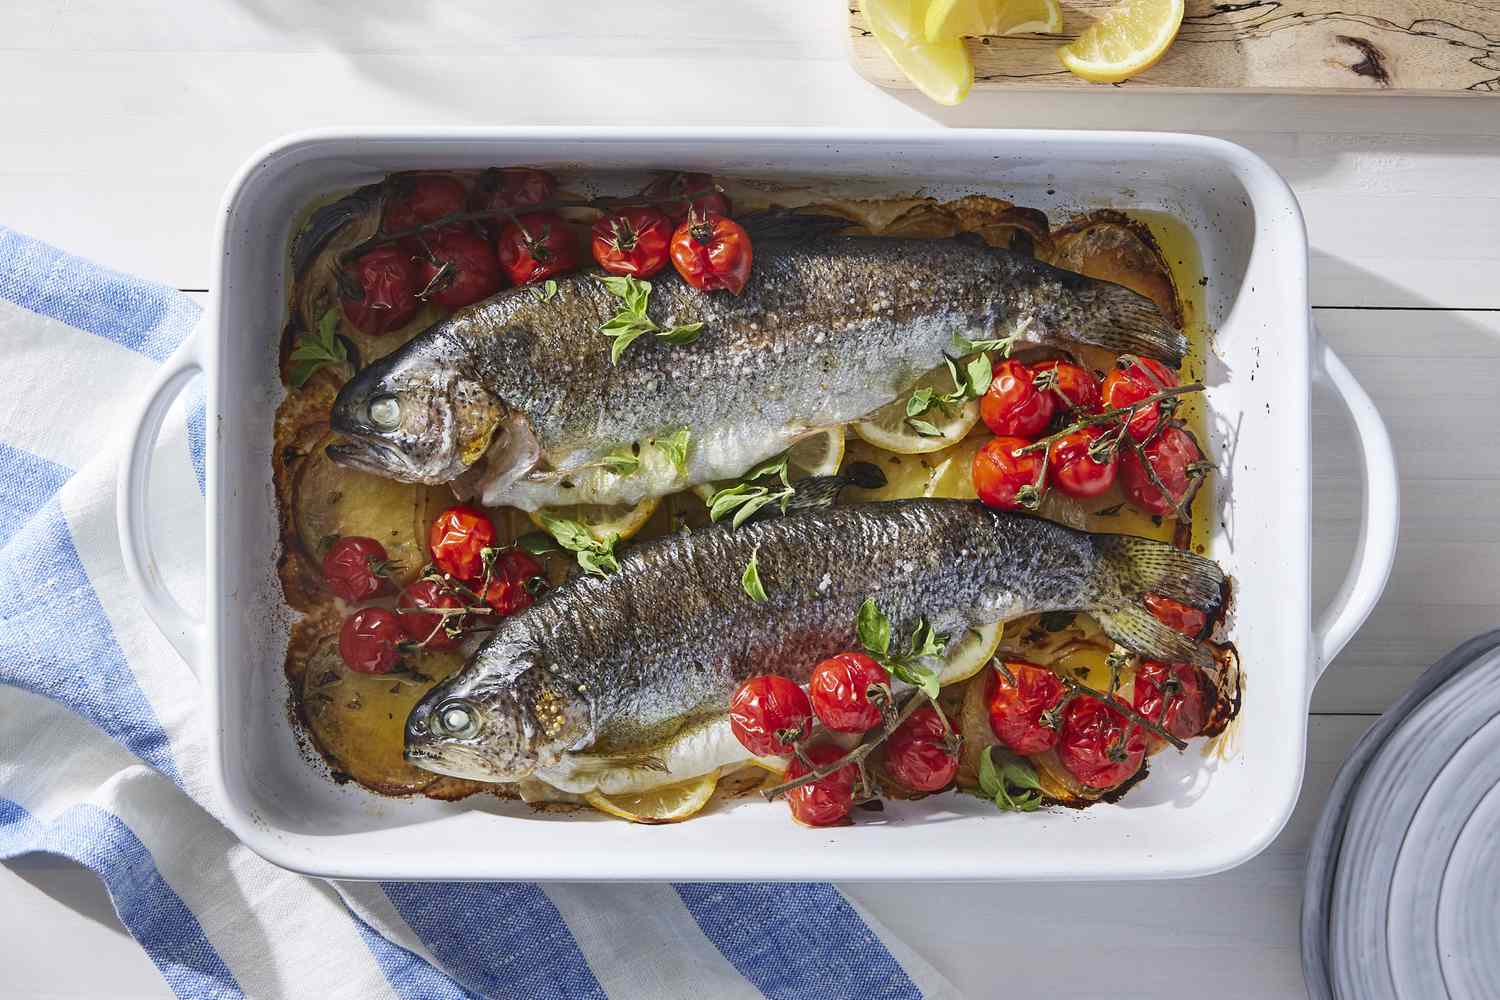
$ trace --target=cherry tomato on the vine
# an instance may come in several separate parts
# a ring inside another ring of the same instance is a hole
[[[1191,498],[1201,480],[1200,476],[1190,471],[1190,467],[1203,460],[1202,454],[1191,434],[1178,427],[1170,426],[1161,431],[1157,438],[1142,448],[1146,459],[1144,463],[1134,449],[1127,449],[1121,459],[1120,477],[1123,492],[1132,503],[1148,513],[1165,516],[1174,513],[1174,505],[1185,505]],[[1171,496],[1164,494],[1153,481],[1146,462]]]
[[[478,509],[467,505],[460,505],[445,510],[434,521],[429,532],[429,545],[434,562],[439,569],[462,581],[473,583],[480,582],[484,574],[483,551],[494,546],[495,529],[488,516]]]
[[[1115,482],[1118,460],[1117,449],[1110,447],[1102,461],[1094,457],[1095,442],[1106,434],[1115,433],[1098,426],[1087,426],[1057,439],[1050,447],[1049,474],[1052,484],[1064,493],[1075,498],[1090,498],[1106,492]]]
[[[1035,509],[1020,501],[1017,496],[1023,488],[1035,486],[1044,487],[1036,482],[1042,470],[1042,456],[1038,451],[1017,455],[1016,451],[1031,443],[1024,439],[1016,437],[995,437],[983,445],[975,454],[972,464],[972,478],[978,497],[987,505],[1002,509]]]
[[[822,661],[815,666],[809,680],[808,693],[815,716],[830,730],[846,733],[863,733],[879,725],[891,702],[890,673],[870,656],[856,652],[846,652]]]
[[[350,603],[356,603],[367,600],[391,589],[391,582],[385,572],[389,560],[385,549],[376,539],[360,536],[346,536],[338,539],[331,545],[323,559],[323,573],[328,586],[337,596]]]
[[[1025,755],[1038,754],[1053,747],[1058,742],[1060,721],[1046,714],[1053,711],[1064,696],[1065,690],[1063,683],[1054,672],[1044,667],[1022,661],[1004,661],[1003,665],[1010,676],[997,669],[992,672],[988,711],[992,731],[1003,744],[1017,753]]]
[[[1145,607],[1162,623],[1182,633],[1196,638],[1203,634],[1207,625],[1207,616],[1203,611],[1191,606],[1159,594],[1147,593],[1144,598]]]
[[[1198,735],[1207,721],[1207,707],[1204,687],[1197,667],[1190,663],[1166,663],[1147,659],[1135,673],[1132,707],[1142,715],[1180,739],[1188,739]],[[1148,739],[1159,740],[1156,736],[1148,733]]]
[[[994,367],[992,381],[980,401],[980,415],[986,426],[996,435],[1034,439],[1046,429],[1058,407],[1056,395],[1036,389],[1033,370],[1015,360],[1007,360]]]
[[[1083,784],[1100,789],[1114,788],[1136,773],[1142,765],[1147,744],[1144,729],[1098,699],[1086,696],[1076,698],[1066,707],[1057,753],[1064,767]]]
[[[950,726],[946,724],[934,705],[929,704],[915,712],[890,735],[884,748],[886,770],[903,786],[916,792],[935,792],[945,787],[952,781],[958,770],[957,742]]]
[[[806,693],[796,683],[785,677],[767,674],[750,677],[737,688],[731,700],[729,715],[731,730],[740,743],[755,756],[786,756],[792,753],[796,744],[805,738],[811,730],[812,710]]]
[[[464,209],[465,191],[462,183],[453,177],[441,174],[419,174],[394,177],[390,180],[381,225],[382,231],[389,233],[400,232],[459,213]]]
[[[530,607],[547,585],[544,567],[532,556],[518,549],[508,548],[497,554],[492,565],[490,582],[483,596],[485,602],[500,616],[507,616]]]
[[[656,206],[674,223],[681,223],[693,210],[701,214],[715,213],[726,216],[731,214],[731,207],[727,196],[714,189],[713,179],[709,174],[672,172],[662,175],[648,185],[641,193],[643,198],[651,200],[675,198],[690,194],[697,195],[690,200],[667,201]]]
[[[650,207],[627,207],[604,215],[593,225],[591,247],[594,258],[607,273],[647,278],[662,270],[669,262],[669,247],[673,234],[672,224],[662,212]]]
[[[411,584],[402,591],[397,602],[399,624],[406,636],[430,649],[449,649],[458,645],[458,639],[448,633],[446,626],[463,627],[463,616],[455,615],[447,616],[426,611],[425,609],[456,609],[464,607],[464,602],[436,580],[422,579]]]
[[[1175,387],[1179,384],[1174,372],[1159,362],[1149,358],[1135,357],[1109,373],[1104,382],[1101,393],[1103,408],[1108,409],[1119,409],[1127,407],[1159,392],[1163,389]],[[1162,417],[1160,402],[1155,402],[1138,410],[1129,422],[1127,433],[1136,441],[1146,441],[1156,429]]]
[[[571,232],[563,219],[552,213],[534,213],[521,216],[503,227],[497,241],[497,252],[500,265],[514,285],[520,285],[540,281],[571,270],[578,265],[578,255]]]
[[[521,167],[517,168],[488,168],[479,175],[469,202],[472,210],[479,211],[491,211],[512,210],[537,205],[553,199],[557,191],[556,179],[549,173],[538,169]]]
[[[390,672],[400,660],[398,645],[406,637],[395,613],[383,608],[371,607],[358,610],[344,620],[339,637],[339,651],[342,659],[350,669],[360,673],[381,674]]]
[[[736,295],[742,291],[750,276],[753,254],[749,235],[739,224],[722,215],[692,211],[673,234],[670,245],[670,255],[675,268],[690,285],[701,290],[726,290]]]
[[[1063,360],[1039,362],[1031,366],[1034,382],[1039,389],[1050,394],[1069,409],[1084,412],[1095,412],[1099,410],[1102,398],[1100,380],[1086,368]]]
[[[357,329],[368,335],[379,336],[402,326],[411,320],[421,306],[416,294],[420,290],[418,268],[408,252],[394,245],[385,245],[367,252],[354,262],[350,282],[341,282],[340,300],[344,315]],[[350,295],[348,285],[358,290],[358,295]]]
[[[468,229],[457,227],[447,227],[423,238],[423,249],[417,258],[420,292],[428,300],[449,309],[460,308],[494,294],[502,285],[503,277],[495,252],[489,243]]]
[[[854,787],[858,778],[857,765],[847,764],[822,778],[788,791],[786,797],[793,819],[802,824],[814,827],[832,825],[846,818],[852,806]],[[829,742],[807,746],[803,751],[815,767],[809,769],[798,756],[793,758],[784,776],[785,780],[794,780],[821,766],[833,763],[845,755],[845,750]]]

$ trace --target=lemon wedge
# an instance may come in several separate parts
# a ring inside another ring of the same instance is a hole
[[[929,425],[920,430],[909,421],[907,411],[909,393],[852,425],[856,434],[870,444],[900,455],[923,454],[939,451],[961,441],[979,420],[979,402],[973,399],[953,407],[935,403],[915,418]],[[945,368],[938,368],[919,379],[912,391],[928,387],[936,395],[953,390],[953,378]]]
[[[584,798],[591,806],[610,815],[636,823],[661,824],[676,822],[689,818],[703,809],[710,800],[717,785],[719,773],[717,769],[707,774],[687,781],[661,786],[642,792],[620,793],[609,795],[596,791],[587,793]]]
[[[791,447],[788,453],[789,470],[794,478],[831,475],[837,472],[843,460],[845,449],[845,433],[842,425],[820,431],[799,441]]]
[[[919,90],[937,103],[952,106],[964,100],[973,84],[973,65],[962,40],[955,35],[928,41],[925,31],[927,0],[865,0],[865,10],[872,33],[884,51]]]
[[[1061,62],[1072,73],[1092,82],[1116,83],[1147,70],[1163,56],[1178,34],[1184,15],[1184,0],[1125,0],[1106,13],[1072,42],[1057,49]]]
[[[1004,629],[1003,623],[994,623],[967,629],[956,640],[945,657],[943,665],[939,672],[939,683],[944,686],[966,680],[978,673],[993,656],[1001,640]]]
[[[1006,35],[1025,33],[1059,33],[1062,29],[1061,9],[1055,0],[930,0],[925,19],[925,37],[931,44],[946,38],[961,36]]]
[[[628,540],[643,528],[657,509],[659,498],[647,498],[634,505],[614,505],[580,504],[547,508],[527,514],[534,525],[545,530],[541,515],[545,513],[552,517],[576,521],[585,526],[598,541],[607,542],[611,536],[617,536],[620,541]]]

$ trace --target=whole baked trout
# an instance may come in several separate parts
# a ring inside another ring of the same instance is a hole
[[[436,686],[410,713],[406,734],[406,759],[427,770],[483,781],[516,781],[560,765],[570,753],[626,760],[648,755],[686,727],[724,713],[739,682],[758,673],[778,673],[804,684],[816,662],[857,646],[856,617],[862,602],[871,597],[893,622],[892,635],[909,635],[921,620],[952,637],[967,628],[1045,611],[1085,610],[1118,642],[1141,655],[1171,661],[1206,661],[1198,643],[1160,623],[1144,606],[1146,593],[1161,594],[1217,615],[1225,577],[1212,561],[1152,539],[1082,532],[1039,518],[996,511],[970,501],[931,499],[851,504],[730,528],[718,526],[648,542],[625,553],[618,572],[603,578],[583,575],[547,594],[529,610],[504,620],[461,672]],[[768,600],[754,601],[743,590],[740,575],[754,554]]]
[[[646,314],[661,329],[702,322],[697,342],[675,346],[647,333],[611,363],[611,339],[599,331],[624,305],[596,276],[580,273],[561,278],[549,300],[535,286],[509,290],[460,311],[359,372],[339,393],[331,421],[347,442],[329,447],[335,461],[393,478],[431,484],[452,483],[459,496],[528,510],[565,503],[631,503],[705,482],[733,478],[812,433],[858,419],[905,394],[923,374],[941,366],[958,333],[972,340],[1022,331],[1023,340],[1049,344],[1083,343],[1180,364],[1187,342],[1151,301],[1125,288],[1046,265],[1033,258],[966,239],[912,240],[818,234],[819,220],[797,219],[815,232],[787,234],[784,217],[780,236],[769,223],[757,228],[753,273],[742,295],[704,294],[671,272],[653,278]],[[640,464],[625,472],[606,459],[628,449]],[[658,444],[687,441],[685,457]]]

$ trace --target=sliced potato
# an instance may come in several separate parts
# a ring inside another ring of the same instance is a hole
[[[409,764],[403,759],[405,720],[414,704],[440,680],[460,670],[464,658],[456,652],[424,652],[408,658],[422,678],[406,674],[367,675],[348,670],[338,652],[336,637],[330,636],[311,654],[303,674],[302,704],[310,729],[320,748],[333,760],[335,767],[363,785],[391,794],[408,794],[423,791],[442,777]]]
[[[293,487],[293,514],[298,537],[307,556],[317,565],[330,544],[342,536],[368,536],[380,542],[393,562],[399,564],[391,570],[394,580],[403,585],[416,577],[428,559],[427,535],[430,522],[441,509],[442,498],[439,492],[422,485],[403,483],[337,465],[326,455],[326,445],[335,439],[330,435],[320,440],[303,459]]]
[[[896,454],[871,444],[861,439],[850,442],[845,455],[846,464],[858,461],[873,464],[883,472],[886,478],[886,485],[874,490],[865,490],[851,486],[846,492],[846,498],[851,501],[878,501],[915,498],[923,496],[929,482],[943,464],[943,453],[921,454]]]

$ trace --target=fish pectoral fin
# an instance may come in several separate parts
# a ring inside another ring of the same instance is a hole
[[[582,762],[580,770],[585,773],[599,773],[622,769],[635,770],[647,770],[662,773],[669,773],[669,768],[665,760],[652,754],[641,753],[615,756],[606,756],[590,755],[574,758]]]

